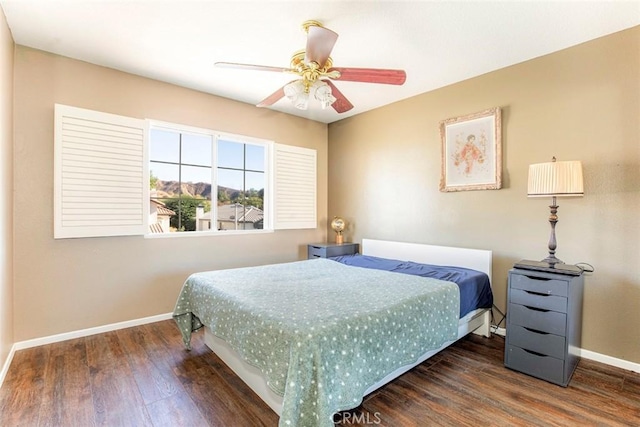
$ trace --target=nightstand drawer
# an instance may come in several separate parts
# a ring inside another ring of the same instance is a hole
[[[323,247],[317,246],[308,245],[308,257],[309,259],[316,258],[326,258],[327,256],[327,247]]]
[[[567,297],[568,295],[568,282],[566,281],[541,277],[536,277],[519,274],[510,274],[510,284],[511,288],[525,290],[541,294],[552,295]]]
[[[566,336],[566,314],[552,311],[540,310],[517,304],[509,304],[508,310],[510,311],[508,329],[511,324],[523,326],[536,330],[563,336]]]
[[[511,325],[506,333],[509,335],[509,343],[515,346],[542,354],[560,359],[564,359],[566,350],[565,343],[565,337],[553,334],[536,331],[517,325]]]
[[[506,350],[506,367],[555,383],[560,384],[566,383],[564,379],[564,360],[539,354],[525,350],[521,348],[509,345]]]
[[[564,313],[567,313],[567,298],[558,296],[538,293],[532,291],[520,289],[512,289],[510,293],[510,302],[536,308],[551,310]]]

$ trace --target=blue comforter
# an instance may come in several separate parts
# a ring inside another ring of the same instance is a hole
[[[441,266],[369,256],[356,254],[333,257],[329,259],[351,266],[382,270],[438,279],[455,283],[460,288],[460,319],[472,311],[479,308],[491,308],[493,303],[493,297],[489,279],[486,274],[478,271],[459,267]]]

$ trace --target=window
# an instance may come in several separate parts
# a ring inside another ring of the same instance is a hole
[[[235,231],[317,228],[316,150],[286,145],[253,138],[99,112],[60,104],[55,104],[54,158],[54,239],[170,233],[185,235],[197,231],[221,234]]]
[[[234,135],[225,135],[203,130],[196,130],[176,125],[151,126],[149,139],[150,201],[150,233],[244,230],[261,230],[269,227],[269,208],[267,167],[270,142]]]

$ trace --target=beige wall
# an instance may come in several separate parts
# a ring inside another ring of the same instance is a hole
[[[120,72],[17,45],[15,56],[15,160],[14,165],[15,191],[15,257],[14,261],[15,283],[15,340],[18,341],[171,312],[181,286],[188,274],[197,271],[298,260],[306,256],[306,244],[326,238],[327,174],[327,129],[326,125]],[[274,140],[281,143],[315,148],[318,154],[318,220],[322,227],[310,230],[290,230],[254,235],[145,239],[141,237],[123,237],[53,240],[53,116],[54,102],[133,117],[155,119]]]
[[[544,258],[550,229],[548,221],[550,200],[526,198],[528,164],[549,161],[553,155],[560,160],[582,160],[584,169],[585,197],[580,199],[559,199],[558,246],[557,256],[568,263],[587,262],[595,266],[595,273],[586,275],[582,348],[640,364],[640,180],[640,26],[632,29],[402,101],[392,105],[331,124],[329,128],[329,216],[342,215],[351,224],[346,237],[358,241],[364,237],[490,249],[494,251],[494,289],[497,305],[504,311],[506,303],[507,271],[516,260]],[[439,121],[496,106],[503,108],[503,190],[439,193],[440,153]]]
[[[12,278],[13,240],[12,220],[13,200],[12,158],[13,154],[13,81],[14,43],[3,12],[0,7],[0,167],[0,307],[0,368],[4,363],[14,342],[13,327],[13,282]]]

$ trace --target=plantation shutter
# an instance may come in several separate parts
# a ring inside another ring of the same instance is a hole
[[[294,229],[317,228],[316,185],[317,177],[316,150],[279,144],[275,144],[274,151],[274,229]]]
[[[146,148],[146,122],[142,120],[56,104],[55,109],[54,222],[54,238],[70,238],[129,235],[141,235],[145,233],[145,219],[148,215],[149,207],[148,194],[149,184]]]

